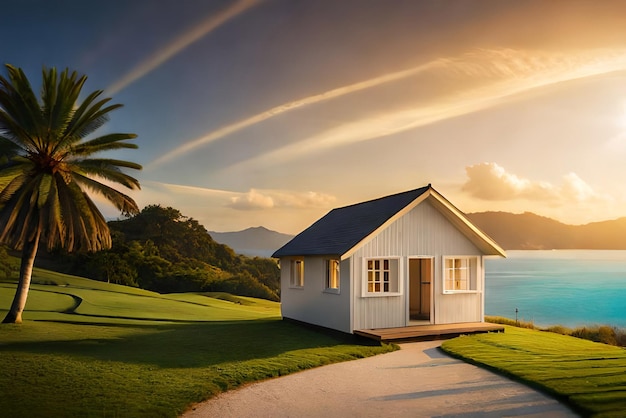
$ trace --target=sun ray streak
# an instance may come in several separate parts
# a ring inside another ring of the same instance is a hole
[[[239,0],[230,7],[216,15],[212,15],[199,24],[175,39],[163,48],[138,65],[120,79],[116,81],[106,89],[107,94],[112,95],[117,93],[155,69],[192,44],[230,20],[245,12],[259,2],[259,0]]]
[[[280,105],[250,117],[220,128],[194,140],[188,142],[157,159],[145,167],[146,170],[165,163],[190,152],[202,146],[217,140],[248,127],[259,123],[284,113],[306,106],[337,98],[345,95],[374,87],[413,76],[421,72],[434,68],[443,64],[442,62],[434,61],[408,69],[387,74],[367,80],[344,86],[321,93]]]
[[[271,149],[264,153],[230,166],[225,169],[233,172],[245,166],[260,166],[288,161],[346,145],[384,137],[452,118],[490,108],[511,100],[521,94],[543,88],[547,88],[565,82],[587,78],[620,71],[626,71],[626,51],[599,51],[567,57],[559,56],[549,56],[537,58],[537,55],[511,50],[481,51],[456,59],[441,59],[434,62],[447,64],[439,69],[450,75],[460,75],[465,79],[485,78],[486,80],[481,86],[459,91],[433,99],[428,103],[390,111],[385,110],[374,116],[370,115],[361,119],[347,122],[304,139],[291,142],[280,148]]]

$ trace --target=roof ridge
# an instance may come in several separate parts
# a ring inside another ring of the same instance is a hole
[[[424,192],[427,188],[432,188],[431,183],[427,184],[429,185],[418,188],[401,192],[395,193],[385,196],[372,199],[365,201],[359,202],[344,206],[331,209],[334,210],[343,209],[365,204],[371,203],[382,200],[408,194],[414,193],[420,191]]]
[[[333,209],[306,229],[297,235],[290,241],[274,253],[273,257],[292,255],[317,254],[331,254],[340,255],[345,253],[417,198],[427,192],[431,185],[371,200]]]

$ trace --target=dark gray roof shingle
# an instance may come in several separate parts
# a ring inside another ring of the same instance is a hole
[[[378,228],[397,213],[427,191],[431,185],[421,188],[372,200],[340,208],[334,209],[303,231],[274,253],[271,257],[316,255],[341,255],[345,253]]]

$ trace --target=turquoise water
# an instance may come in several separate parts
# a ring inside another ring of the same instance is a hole
[[[540,326],[559,324],[571,327],[586,325],[605,324],[626,328],[626,251],[554,250],[556,251],[507,251],[507,259],[487,259],[486,264],[485,314],[515,318],[517,307],[519,320],[531,321]]]

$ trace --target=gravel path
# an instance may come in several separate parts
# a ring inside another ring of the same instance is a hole
[[[224,418],[267,417],[390,417],[573,417],[579,416],[552,398],[506,378],[448,356],[438,349],[442,341],[422,342],[401,344],[402,349],[391,353],[321,367],[282,377],[248,385],[237,390],[227,392],[195,406],[182,416],[185,418],[216,417]]]

